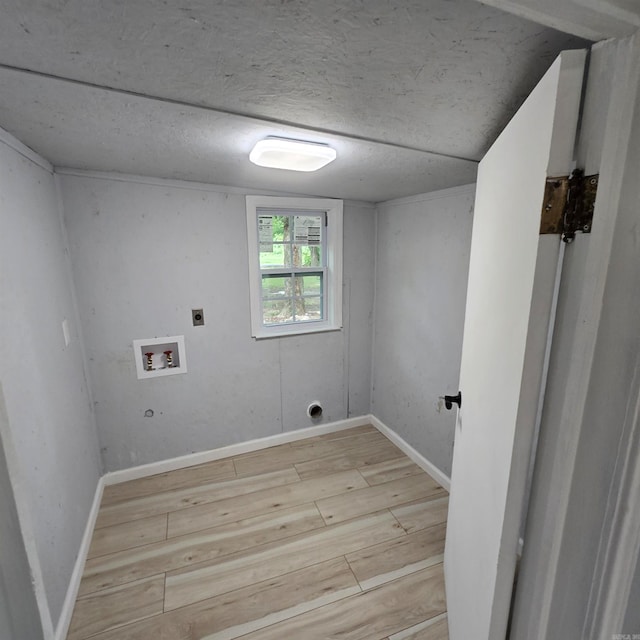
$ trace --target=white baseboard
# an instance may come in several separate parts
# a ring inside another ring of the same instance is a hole
[[[450,491],[450,478],[374,415],[370,414],[278,434],[231,445],[212,450],[205,451],[120,470],[109,472],[101,478],[105,486],[154,475],[221,459],[329,433],[364,425],[371,424],[398,446],[405,454],[446,489]]]
[[[368,415],[368,421],[387,437],[411,459],[444,488],[448,491],[450,491],[451,482],[449,477],[410,445],[394,431],[373,415]]]
[[[284,432],[269,436],[223,447],[216,449],[187,455],[107,473],[103,478],[105,486],[124,482],[217,460],[303,439],[364,425],[369,424],[371,416],[365,415],[288,432]]]
[[[104,476],[98,480],[93,501],[81,543],[70,580],[60,616],[55,631],[55,640],[65,640],[71,622],[72,616],[84,569],[85,563],[89,550],[100,505],[102,498],[104,486]]]

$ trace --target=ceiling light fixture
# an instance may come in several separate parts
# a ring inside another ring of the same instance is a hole
[[[258,141],[249,155],[249,160],[258,166],[296,171],[309,172],[315,171],[334,161],[337,155],[336,151],[327,144],[288,139],[270,136],[265,139]]]

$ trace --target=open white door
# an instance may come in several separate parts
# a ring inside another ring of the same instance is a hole
[[[456,427],[445,557],[446,596],[451,640],[505,640],[526,481],[540,395],[561,242],[559,236],[538,236],[546,177],[567,175],[571,172],[586,54],[583,50],[562,53],[480,163],[475,204],[460,381],[462,400]]]

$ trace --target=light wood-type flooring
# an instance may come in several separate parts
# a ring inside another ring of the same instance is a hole
[[[68,634],[68,640],[229,640],[240,637],[244,640],[444,640],[448,638],[442,566],[448,493],[372,426],[362,426],[191,467],[106,487]]]

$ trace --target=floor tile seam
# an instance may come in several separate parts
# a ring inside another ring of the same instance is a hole
[[[446,515],[441,521],[430,524],[426,527],[420,527],[415,529],[415,531],[417,531],[435,526],[439,524],[446,523],[447,519]],[[398,516],[395,514],[393,514],[395,518],[399,521],[402,526],[404,527],[404,525],[402,525],[401,518],[404,519],[404,517],[402,516]],[[390,511],[396,509],[395,505],[394,507],[390,507]]]
[[[224,460],[231,460],[233,466],[234,472],[232,476],[220,478],[219,480],[226,480],[234,477],[237,478],[251,477],[251,475],[240,475],[237,470],[236,460],[243,458],[243,456],[261,455],[270,448],[270,447],[256,451],[233,456],[229,456],[213,462],[220,462]],[[130,497],[124,500],[111,503],[104,506],[111,506],[114,504],[118,504],[121,502],[126,502],[137,499],[148,497],[151,495],[189,488],[196,487],[206,483],[206,481],[201,481],[193,484],[194,485],[188,484],[176,489],[165,489],[159,492],[153,492],[149,494],[141,496]],[[321,459],[341,454],[337,453],[329,453],[318,456],[313,456],[310,460],[315,459]],[[159,474],[155,474],[146,477],[150,478],[154,475],[163,475],[168,473],[172,473],[176,471],[181,471],[190,467],[188,466]],[[361,437],[365,434],[355,434],[350,436],[345,436],[335,440],[343,440],[356,437]],[[392,442],[377,430],[369,435],[380,436],[389,442]],[[284,446],[292,448],[291,443],[284,443],[280,445],[274,445],[280,447]],[[299,461],[290,465],[285,465],[285,467],[306,462],[309,460],[303,460],[305,461]],[[302,439],[296,442],[304,443],[307,439]],[[277,471],[282,469],[273,469],[266,472],[273,471]],[[192,465],[198,467],[208,463],[203,463],[200,465]],[[137,480],[124,481],[127,482],[134,482]],[[331,442],[331,440],[325,440],[325,442]],[[407,455],[405,454],[400,451],[401,455]],[[142,481],[147,478],[141,478]],[[300,446],[305,446],[301,444]]]
[[[300,477],[295,466],[296,463],[290,462],[285,463],[273,468],[269,468],[258,473],[249,473],[247,472],[238,474],[238,478],[241,479],[256,477],[256,478],[263,474],[268,473],[272,473],[279,472],[287,470],[291,470],[295,471],[299,479]]]
[[[411,574],[405,574],[394,579],[372,587],[364,591],[361,582],[357,578],[354,573],[350,563],[344,554],[337,556],[333,558],[329,558],[318,563],[314,563],[301,568],[286,572],[282,574],[279,574],[260,582],[265,582],[273,579],[282,577],[298,571],[311,569],[314,567],[324,563],[333,561],[341,557],[344,559],[349,569],[353,576],[356,583],[359,587],[361,589],[361,593],[367,593],[372,591],[377,588],[387,585]],[[199,602],[203,602],[205,600],[195,601],[191,602],[175,609],[172,609],[168,611],[165,610],[166,598],[166,586],[167,574],[166,572],[163,574],[155,574],[164,576],[163,587],[163,596],[162,603],[163,613],[154,615],[160,615],[169,614],[180,609],[193,605]],[[217,594],[210,599],[223,595],[227,595],[234,592],[242,589],[246,589],[249,585],[237,588],[223,594]],[[361,548],[361,549],[365,549],[371,546],[377,546],[375,545],[369,545]],[[119,628],[127,625],[120,625],[114,628]],[[137,620],[133,622],[127,624],[132,624],[140,621]],[[359,594],[355,594],[346,597],[352,597]],[[343,598],[335,602],[338,602],[347,598]],[[436,566],[441,563],[437,563],[431,566]],[[156,616],[148,616],[150,618]],[[406,535],[406,534],[403,530],[403,534]],[[329,603],[334,605],[335,603]],[[328,605],[322,605],[325,606],[330,606]]]
[[[364,592],[364,590],[360,581],[357,577],[351,563],[347,557],[348,554],[346,554],[343,556],[348,566],[350,571],[358,585],[360,589],[360,592]]]
[[[447,492],[442,488],[438,486],[433,493],[402,504],[404,507],[415,505],[422,503],[432,503],[441,499],[449,497]]]
[[[392,463],[402,459],[406,461],[407,464],[412,464],[418,466],[407,454],[397,447],[398,446],[393,445],[393,451],[390,451],[391,457],[384,459],[380,461],[367,466],[369,467],[374,466],[378,466],[387,463]]]
[[[373,484],[370,483],[370,486],[378,486],[387,482],[390,482],[394,480],[398,480],[418,476],[424,474],[428,476],[429,475],[417,466],[417,470],[401,475],[390,480],[383,480],[379,482],[373,482]],[[371,474],[371,480],[375,480],[377,474]],[[370,481],[366,478],[368,483]]]
[[[318,499],[314,502],[316,507],[321,515],[325,524],[325,526],[329,527],[333,525],[334,523],[328,521],[318,503],[319,502],[325,498],[321,498],[319,499]]]
[[[403,507],[418,506],[426,502],[432,502],[436,500],[441,500],[449,497],[445,489],[438,485],[440,489],[443,493],[437,493],[432,496],[429,496],[425,498],[420,498],[411,501],[402,505]]]
[[[365,546],[355,551],[349,552],[344,557],[358,553],[365,552],[369,549],[382,545],[392,543],[405,544],[411,544],[412,541],[407,540],[418,533],[423,533],[428,530],[421,530],[417,532],[409,534],[402,529],[404,536],[400,535],[385,541],[371,545]],[[429,559],[432,556],[428,556],[422,559],[425,560]],[[400,538],[404,538],[405,539],[401,542]],[[440,555],[440,553],[437,553],[433,555]],[[348,558],[346,559],[350,562]]]
[[[305,447],[312,447],[322,445],[339,447],[341,444],[353,449],[359,446],[367,446],[370,444],[377,444],[384,441],[385,436],[377,432],[372,432],[348,435],[340,438],[328,439],[311,442],[308,440],[301,440],[291,446],[294,449],[301,449]]]
[[[299,474],[300,472],[305,473],[305,470],[298,469],[298,465],[303,465],[312,462],[332,459],[333,458],[344,458],[348,457],[349,453],[341,453],[318,457],[294,463]],[[356,470],[360,471],[374,465],[360,464],[353,464],[340,471],[352,470]],[[401,458],[406,455],[399,451],[399,456],[387,458],[379,462],[391,462]],[[312,475],[304,479],[313,479],[322,475],[322,472],[316,475]],[[324,475],[329,475],[329,473],[324,473]],[[378,462],[373,464],[379,464]]]
[[[397,523],[397,519],[390,512],[390,507],[382,506],[383,507],[376,508],[371,511],[362,514],[358,514],[345,520],[333,523],[335,522],[326,523],[327,528],[342,526],[346,524],[360,519],[368,518],[388,511],[393,518]],[[401,525],[400,525],[399,529],[404,531]],[[322,516],[322,514],[319,508],[318,509]]]
[[[167,582],[167,572],[165,571],[163,575],[164,576],[163,583],[163,587],[162,608],[162,613],[158,615],[162,615],[165,613],[166,609],[166,604]]]
[[[233,471],[225,474],[220,474],[219,477],[208,478],[204,478],[197,481],[187,482],[178,486],[161,488],[141,495],[135,495],[116,500],[105,502],[104,497],[99,508],[106,507],[110,507],[131,501],[144,499],[153,496],[174,491],[178,491],[193,488],[207,484],[214,484],[220,482],[239,478],[234,467]],[[152,475],[139,479],[144,480]],[[109,486],[119,486],[117,483]],[[181,469],[186,469],[189,467],[185,467]],[[134,481],[126,481],[129,482],[136,482]]]
[[[229,596],[239,591],[270,581],[283,578],[297,572],[303,571],[307,571],[326,563],[333,562],[341,558],[344,558],[344,554],[333,557],[296,569],[285,572],[260,581],[232,589],[201,600],[196,600],[164,612],[164,615],[170,615],[176,612],[189,607],[206,602],[208,600],[213,600],[225,596]],[[359,587],[359,583],[354,575],[355,584]],[[339,601],[347,598],[341,598]]]
[[[264,631],[276,625],[285,623],[310,613],[316,611],[344,602],[352,598],[361,597],[365,592],[361,590],[357,593],[339,599],[333,602],[327,603],[309,610],[297,614],[288,618],[273,623],[260,628],[259,631]],[[197,601],[169,611],[166,613],[171,613],[185,607],[191,606],[200,602],[205,602],[204,601]],[[240,640],[247,635],[258,632],[256,631],[251,631],[250,633],[239,637],[235,640]],[[232,591],[223,593],[218,595],[228,595],[234,592]],[[356,586],[360,587],[359,583],[356,578]],[[337,559],[335,557],[326,561],[328,561]],[[311,566],[317,566],[316,564]],[[306,569],[311,567],[305,567]],[[293,573],[292,571],[287,573]],[[275,577],[281,577],[280,575]]]
[[[107,486],[111,487],[126,484],[131,484],[151,478],[163,477],[167,477],[173,474],[182,472],[188,469],[200,469],[211,466],[212,467],[220,466],[234,456],[229,455],[222,458],[218,458],[204,462],[192,463],[186,462],[181,466],[167,470],[154,473],[150,473],[139,477],[127,480],[123,480]],[[126,469],[112,470],[112,472],[118,472],[127,471],[127,467]],[[156,462],[156,464],[160,462],[165,462],[162,460]],[[220,473],[224,473],[222,470]]]
[[[334,433],[346,434],[339,437],[331,438],[324,438],[316,436],[309,438],[303,438],[294,442],[290,443],[292,448],[301,448],[307,446],[313,446],[317,444],[330,443],[338,443],[355,438],[359,438],[363,440],[370,438],[373,442],[379,440],[381,436],[385,437],[374,427],[375,431],[369,431],[362,433],[358,433],[348,434],[346,430]]]
[[[205,505],[210,505],[223,500],[232,499],[236,499],[240,497],[271,489],[276,489],[281,487],[288,486],[301,482],[301,481],[296,471],[296,478],[288,482],[270,487],[266,488],[258,488],[253,491],[245,492],[220,498],[217,500],[213,500],[194,505],[190,505],[179,508],[174,508],[166,510],[158,510],[157,512],[149,514],[141,518],[135,518],[121,521],[101,526],[96,526],[94,530],[99,530],[111,526],[121,525],[133,522],[147,518],[162,515],[183,512],[189,509],[201,507]],[[98,514],[99,519],[100,514]]]
[[[145,547],[168,541],[168,512],[165,516],[164,530],[165,528],[164,538],[135,545],[96,555],[86,556],[83,569],[83,578],[84,576],[84,569],[89,561],[92,561],[119,553],[127,552],[135,550],[141,550]],[[92,543],[93,541],[93,535],[92,537]]]
[[[266,548],[271,546],[275,549],[291,541],[292,538],[300,537],[300,540],[307,536],[315,534],[330,527],[325,524],[314,529],[303,532],[299,532],[285,538],[275,540],[254,546],[246,550],[247,557],[261,553]],[[204,561],[191,565],[194,569],[201,568],[212,567],[219,563],[215,561]],[[230,556],[237,553],[239,560],[244,552],[239,550]],[[228,556],[220,557],[221,563],[229,560]],[[339,553],[326,560],[334,559],[344,554]],[[180,568],[166,572],[169,574],[180,571]],[[185,571],[184,573],[189,573]]]
[[[410,531],[407,531],[407,535],[411,536],[412,535],[426,532],[433,528],[447,523],[444,520],[443,522],[437,523],[433,525],[430,525],[427,527],[422,528],[418,529],[414,529]],[[446,526],[445,526],[445,537],[446,535]]]
[[[230,457],[234,462],[237,460],[247,459],[253,457],[264,455],[273,449],[287,450],[291,448],[291,442],[284,442],[279,444],[273,444],[267,447],[260,448],[255,450],[237,454],[230,456]]]
[[[237,478],[240,479],[252,478],[253,477],[257,478],[261,475],[272,473],[282,472],[288,470],[294,471],[301,482],[301,479],[296,468],[295,467],[295,463],[287,463],[280,466],[280,465],[275,468],[271,468],[261,471],[257,473],[243,473],[237,472]]]
[[[167,537],[161,539],[150,542],[146,542],[136,545],[119,549],[105,553],[101,553],[97,555],[88,556],[85,560],[85,564],[90,561],[96,560],[118,553],[129,551],[136,549],[141,549],[147,546],[161,542],[167,541]],[[168,529],[168,525],[165,523],[165,529]],[[166,537],[166,531],[165,534]]]
[[[284,463],[280,466],[270,469],[265,472],[278,471],[292,466],[298,471],[297,466],[311,462],[320,461],[332,458],[345,457],[349,455],[350,451],[340,451],[338,452],[329,452],[319,455],[315,452],[312,452],[308,457],[290,462]],[[242,474],[238,472],[238,477],[242,478],[247,477],[251,477],[251,474],[243,473]],[[355,456],[358,452],[359,447],[354,446],[352,452]],[[394,457],[383,460],[384,462],[398,459]],[[344,470],[354,469],[357,468],[355,465]],[[401,451],[398,457],[402,457],[404,455]]]
[[[390,511],[392,516],[396,519],[401,526],[403,526],[399,519],[393,512],[393,510],[404,507],[411,506],[414,504],[420,504],[413,500],[410,501],[388,507],[389,511]],[[446,522],[446,516],[445,519],[441,522],[436,523],[420,529],[419,530],[430,528],[439,524]],[[426,499],[425,502],[430,502],[431,500]]]
[[[330,561],[343,556],[351,569],[351,566],[346,556],[355,553],[361,552],[376,546],[387,543],[402,537],[408,537],[408,535],[400,525],[398,535],[391,537],[384,541],[362,546],[355,550],[347,552],[325,560],[322,562]],[[358,516],[349,520],[338,523],[336,525],[330,524],[325,525],[325,528],[329,529],[333,527],[341,526],[349,522],[352,522],[359,519],[366,518],[389,510],[387,509],[382,509],[370,513]],[[310,533],[318,530],[313,530],[308,533]]]
[[[377,489],[382,491],[394,482],[398,483],[401,481],[405,481],[411,479],[420,474],[415,474],[394,479],[372,485],[371,486],[357,468],[356,470],[359,474],[367,483],[367,487],[362,487],[356,490]],[[444,491],[440,485],[437,485],[436,494],[440,497],[439,495],[440,491]],[[408,502],[414,502],[415,500],[419,500],[422,498],[418,498]],[[431,479],[426,472],[425,475]],[[327,496],[330,498],[334,496]]]
[[[295,503],[295,504],[268,510],[250,512],[237,520],[227,521],[213,527],[206,527],[202,529],[190,529],[181,533],[168,536],[167,540],[172,540],[189,535],[197,534],[207,530],[216,528],[219,526],[225,526],[256,517],[266,516],[272,514],[276,514],[291,508],[302,506],[308,503]]]
[[[222,561],[232,555],[255,550],[257,552],[263,547],[270,545],[276,546],[280,542],[284,543],[287,540],[296,536],[301,536],[308,533],[316,532],[321,529],[328,527],[323,523],[318,526],[303,532],[291,533],[290,535],[263,543],[258,545],[253,545],[247,548],[234,551],[211,560],[204,560],[192,564],[188,564],[168,570],[164,572],[166,580],[167,573],[172,573],[190,567],[195,567],[209,563],[209,566],[213,566],[218,559]],[[156,575],[160,575],[160,572],[155,571],[147,576],[139,576],[130,580],[83,594],[78,599],[87,597],[87,596],[128,584],[149,578]],[[175,540],[181,536],[177,536],[167,540]],[[129,565],[136,565],[135,561]]]
[[[375,485],[372,487],[364,487],[354,491],[359,491],[369,489],[375,489],[379,487],[383,487],[383,485]],[[400,505],[395,504],[391,506],[384,506],[374,511],[378,511],[384,509],[388,509],[395,508]],[[339,520],[326,524],[339,524],[347,520]],[[415,501],[416,497],[412,499],[407,501],[399,504],[408,504]],[[320,501],[325,500],[329,500],[335,497],[333,496],[328,496],[328,497],[320,499]],[[317,505],[321,513],[322,513],[321,505]],[[423,496],[424,499],[430,496]],[[325,519],[326,522],[325,514],[322,514]],[[359,514],[362,515],[367,515],[365,514]],[[419,500],[420,498],[416,498]]]
[[[381,433],[378,429],[368,422],[367,424],[359,425],[316,436],[313,436],[292,442],[293,447],[299,445],[297,444],[307,440],[328,441],[340,440],[345,438],[370,434],[373,435]],[[365,431],[361,431],[358,433],[349,433],[349,432],[363,429],[366,427],[371,427]]]
[[[282,546],[296,536],[300,536],[301,539],[308,534],[315,534],[321,530],[330,528],[327,524],[316,529],[305,532],[298,533],[283,539],[276,540],[252,547],[247,554],[248,557],[259,554],[266,547],[270,545],[275,549]],[[204,561],[190,565],[194,570],[203,569],[208,567],[212,567],[219,563],[215,561]],[[332,560],[345,554],[338,552],[337,555],[326,558],[326,561]],[[176,569],[167,571],[168,575],[182,570],[180,569]],[[221,558],[221,563],[227,561],[223,558]],[[238,552],[238,560],[242,552]],[[182,573],[189,573],[187,570]]]
[[[234,474],[220,478],[213,482],[205,480],[182,486],[175,488],[167,488],[141,496],[137,496],[131,497],[105,505],[101,505],[100,510],[104,506],[110,506],[118,505],[133,501],[182,490],[196,488],[208,484],[215,484],[218,482],[227,481],[233,479],[243,479],[251,477],[258,477],[266,473],[273,473],[279,471],[283,471],[290,468],[297,473],[299,482],[301,479],[295,466],[295,465],[314,460],[321,460],[325,458],[344,455],[340,453],[328,453],[328,454],[317,456],[313,456],[307,460],[303,460],[288,464],[275,469],[271,469],[255,474],[239,474],[237,470],[235,458],[240,456],[233,456],[231,457],[234,467]],[[398,457],[389,458],[383,461],[384,462],[396,459],[407,455],[400,451]],[[119,522],[118,524],[122,524],[126,522],[133,522],[134,520]],[[358,467],[353,467],[352,470],[358,470]],[[323,474],[324,475],[331,475],[331,473]],[[252,455],[250,454],[242,454],[245,455]],[[172,510],[177,511],[182,509]],[[288,445],[290,443],[284,443]],[[164,512],[158,512],[159,514]],[[351,436],[355,437],[359,436]],[[238,494],[242,495],[246,494]],[[97,527],[101,528],[105,527]]]
[[[431,570],[440,565],[444,564],[443,559],[429,566],[418,569],[396,577],[392,579],[373,586],[368,588],[363,589],[362,593],[367,594],[372,592],[383,587],[386,587],[398,581],[421,572]],[[435,554],[437,556],[443,554]],[[413,564],[418,564],[416,563],[410,563]]]
[[[246,474],[241,474],[238,468],[238,463],[253,459],[268,458],[270,454],[269,449],[278,447],[282,451],[291,451],[290,443],[285,443],[264,449],[260,449],[255,451],[237,455],[232,457],[235,469],[238,477],[246,477]],[[280,470],[276,468],[274,469],[268,469],[267,472]],[[283,464],[287,466],[292,463],[287,462]],[[271,452],[272,456],[273,452]]]
[[[392,536],[383,541],[374,543],[370,545],[365,544],[365,545],[351,551],[346,552],[337,550],[335,555],[333,555],[317,563],[314,562],[312,565],[308,565],[292,571],[303,570],[309,566],[314,566],[323,562],[330,561],[345,555],[370,548],[379,544],[393,540],[398,537],[402,537],[407,535],[401,527],[398,531],[397,535]],[[285,543],[287,539],[283,539],[260,545],[251,549],[251,555],[257,554],[261,548],[272,543],[275,549]],[[209,561],[203,561],[203,562],[192,565],[193,570],[197,570],[215,566],[218,563]],[[332,528],[330,526],[320,527],[311,531],[295,535],[303,536],[307,534],[313,534],[324,528],[325,529]],[[380,512],[373,512],[372,514],[368,514],[365,516],[359,516],[347,522],[349,522],[369,517]],[[181,571],[180,569],[165,572],[168,579],[174,572]],[[339,523],[339,526],[341,526],[346,523]],[[184,571],[181,573],[189,573],[189,571]],[[273,577],[277,577],[281,574],[278,574]],[[296,536],[292,536],[288,538],[295,537]],[[292,573],[289,571],[285,573]],[[226,560],[222,560],[223,563]]]
[[[395,569],[374,575],[361,581],[361,585],[364,592],[369,592],[376,588],[392,582],[401,578],[409,576],[442,563],[444,558],[444,552],[430,555],[421,560],[405,564]]]
[[[240,517],[239,519],[230,521],[211,527],[206,527],[202,529],[197,529],[176,535],[169,535],[169,528],[167,525],[167,539],[160,541],[148,544],[156,544],[159,542],[167,542],[177,540],[184,537],[194,535],[198,535],[210,530],[212,531],[221,527],[229,527],[242,521],[279,514],[290,509],[301,509],[307,506],[313,505],[318,515],[322,517],[314,501],[299,503],[285,507],[263,512],[252,513],[251,515]]]
[[[132,621],[105,628],[93,633],[79,637],[75,640],[89,640],[107,632],[112,632],[130,625],[139,623],[143,621],[149,620],[157,616],[160,616],[164,614],[164,590],[163,592],[163,597],[159,604],[161,604],[163,611],[139,618]]]
[[[430,625],[435,624],[441,620],[447,618],[447,611],[445,610],[444,612],[435,615],[422,621],[409,626],[391,635],[387,640],[390,640],[395,637],[410,630],[420,626],[429,621],[432,621]],[[422,627],[416,631],[420,631],[424,628],[429,628],[427,627]]]
[[[372,448],[382,444],[382,440],[378,438],[372,439],[371,442],[355,443],[347,443],[343,442],[349,438],[345,438],[334,442],[344,444],[339,449],[336,443],[336,450],[322,452],[314,451],[310,451],[305,459],[297,461],[296,464],[300,464],[316,460],[322,460],[328,458],[351,455],[354,455],[363,450],[363,449]],[[293,450],[302,449],[303,445],[297,447],[293,447]]]
[[[340,599],[334,602],[326,604],[321,606],[299,614],[286,619],[286,621],[279,621],[261,628],[260,631],[264,631],[278,624],[287,623],[300,617],[308,614],[313,611],[320,611],[325,608],[334,606],[339,603],[343,603],[356,598],[360,599],[378,589],[387,587],[393,583],[408,576],[398,576],[400,577],[367,590],[362,590],[359,592]],[[431,569],[438,564],[436,564],[421,571]],[[241,636],[235,640],[242,640],[242,638],[247,636]],[[389,636],[380,636],[381,640]],[[358,585],[360,585],[359,581],[356,580]],[[376,640],[374,637],[370,640]],[[406,574],[410,576],[414,574]]]
[[[368,442],[343,442],[349,439],[343,439],[339,441],[342,445],[339,449],[337,444],[335,450],[322,452],[314,451],[309,452],[309,456],[308,460],[302,460],[297,463],[300,463],[315,460],[322,460],[328,458],[341,456],[356,455],[364,450],[375,448],[386,444],[382,438],[375,437]],[[397,450],[399,454],[406,455],[394,446],[393,453]]]
[[[321,462],[337,458],[347,458],[350,453],[356,453],[358,452],[341,451],[329,453],[321,455],[314,455],[302,460],[297,460],[294,464],[297,470],[298,465],[303,465],[314,462]],[[320,475],[329,475],[332,473],[336,473],[344,471],[356,469],[358,465],[351,465],[337,471],[333,470],[317,474]]]
[[[355,469],[357,470],[360,475],[364,480],[367,484],[368,487],[371,488],[376,485],[371,484],[361,471],[360,468]]]
[[[166,572],[162,571],[157,571],[149,576],[146,576],[120,584],[111,586],[101,590],[88,593],[77,596],[76,600],[76,604],[81,601],[87,600],[93,597],[106,597],[112,594],[104,592],[116,593],[129,587],[136,582],[150,582],[154,579],[163,576],[166,582]]]
[[[236,480],[241,481],[250,478],[258,478],[262,475],[271,474],[276,474],[280,472],[286,471],[287,467],[267,470],[256,474],[248,475],[239,475],[235,472],[231,475],[216,479],[208,479],[197,482],[175,487],[166,487],[143,496],[130,497],[112,504],[104,505],[109,508],[147,500],[161,496],[174,494],[180,492],[187,492],[190,490],[198,489],[210,486],[213,489],[222,483],[228,483]],[[100,512],[103,506],[101,503]]]
[[[388,510],[390,514],[394,519],[402,530],[404,531],[406,535],[410,535],[406,529],[395,515],[392,510],[392,506],[386,509]]]
[[[271,513],[276,513],[283,510],[300,506],[308,503],[306,502],[295,502],[284,507],[280,507],[275,509],[268,509],[261,511],[252,512],[248,515],[242,517],[237,520],[226,522],[217,526],[222,526],[225,524],[229,524],[240,520],[267,515]],[[337,493],[312,500],[309,503],[313,502],[318,510],[317,501],[327,498],[331,498],[346,495],[358,490],[353,488],[341,491]],[[179,536],[192,534],[202,530],[203,529],[195,529],[177,535],[169,535],[167,539],[172,539]],[[273,490],[296,484],[296,482],[292,482],[285,485],[280,485],[276,487],[270,487],[264,491]],[[197,508],[203,506],[207,506],[221,501],[215,501],[210,503],[203,503],[203,505],[196,505],[188,508]],[[187,509],[182,509],[177,511],[168,512],[169,515],[185,511]],[[251,495],[257,492],[252,492],[250,493],[241,495]],[[234,498],[234,497],[221,499],[223,500]],[[361,487],[362,490],[369,487]],[[214,527],[205,527],[209,529]],[[303,480],[298,481],[303,483]],[[242,496],[236,496],[236,498]]]

